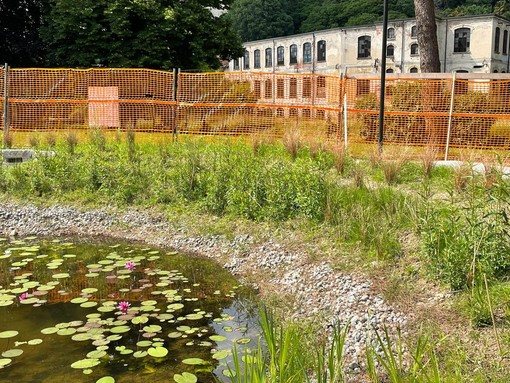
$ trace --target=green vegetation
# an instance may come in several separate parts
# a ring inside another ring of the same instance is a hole
[[[510,349],[509,232],[508,210],[510,194],[510,184],[501,174],[498,161],[487,162],[485,176],[472,171],[470,166],[453,169],[431,167],[435,150],[426,151],[420,163],[407,160],[403,152],[374,154],[365,159],[354,159],[340,146],[308,142],[296,134],[289,134],[283,144],[255,138],[249,142],[192,140],[182,137],[180,143],[138,143],[133,131],[112,141],[100,130],[93,130],[87,143],[80,137],[69,135],[63,140],[50,140],[55,154],[18,166],[0,168],[0,191],[4,197],[48,203],[55,202],[100,206],[113,204],[121,208],[130,205],[160,209],[173,217],[183,217],[201,233],[232,234],[241,223],[256,235],[259,227],[269,227],[272,235],[285,241],[286,233],[293,232],[291,246],[302,246],[312,257],[328,259],[333,266],[362,270],[386,282],[380,287],[388,300],[414,308],[420,294],[416,286],[438,284],[441,290],[453,292],[454,308],[445,308],[438,314],[448,329],[447,339],[442,328],[425,324],[436,320],[430,312],[417,317],[427,329],[418,336],[407,335],[398,341],[384,333],[376,334],[373,345],[384,354],[367,352],[367,365],[373,381],[377,381],[369,367],[379,364],[395,382],[482,381],[489,375],[491,381],[504,382],[509,378],[500,361]],[[296,369],[313,370],[324,381],[336,381],[324,376],[340,376],[330,360],[341,362],[316,343],[304,362],[287,343],[310,341],[291,328],[276,331],[272,324],[264,334],[266,343],[274,342],[278,348],[257,351],[251,356],[268,362],[249,365],[232,365],[233,370],[241,368],[257,382],[268,374],[298,374]],[[410,363],[390,358],[400,353],[398,346],[416,356]],[[297,359],[285,362],[291,370],[282,370],[282,356]],[[479,363],[481,368],[474,373],[468,363]],[[33,142],[40,147],[50,145],[41,139]],[[272,381],[290,382],[283,377]],[[392,343],[393,353],[385,346]]]

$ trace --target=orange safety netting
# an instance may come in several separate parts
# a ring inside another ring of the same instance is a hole
[[[345,78],[331,75],[303,73],[295,74],[237,72],[216,73],[181,73],[177,76],[172,72],[141,69],[117,69],[96,68],[87,70],[67,69],[9,69],[9,130],[14,131],[55,131],[97,128],[142,132],[223,136],[237,136],[257,133],[280,139],[288,129],[298,129],[303,136],[335,140],[347,138],[348,142],[372,144],[378,140],[380,79],[361,76]],[[510,148],[510,80],[493,77],[469,78],[446,74],[441,78],[425,78],[415,75],[408,78],[388,76],[386,81],[384,141],[393,144],[484,149],[489,148]],[[4,71],[0,68],[0,100],[4,103],[3,85]],[[3,130],[3,111],[2,107],[0,125]]]

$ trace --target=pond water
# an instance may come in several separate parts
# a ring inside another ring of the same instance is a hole
[[[212,261],[178,254],[173,252],[124,244],[77,244],[56,239],[52,240],[33,238],[19,240],[0,239],[0,382],[36,383],[73,382],[163,382],[194,383],[196,376],[199,382],[214,382],[214,375],[220,378],[229,373],[226,365],[232,358],[230,351],[235,344],[238,349],[256,347],[260,330],[257,324],[257,311],[252,292],[243,286],[230,274]]]

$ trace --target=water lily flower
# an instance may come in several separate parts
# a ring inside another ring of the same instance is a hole
[[[22,293],[19,297],[19,300],[22,301],[28,298],[28,293],[24,292],[26,293]]]
[[[117,305],[118,310],[125,314],[126,313],[127,313],[129,307],[131,306],[129,302],[125,301],[121,301],[120,303],[119,301],[118,307]]]
[[[135,267],[135,263],[133,261],[129,261],[125,263],[125,268],[131,271],[133,271]]]

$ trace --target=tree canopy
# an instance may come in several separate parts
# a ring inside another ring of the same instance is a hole
[[[3,0],[1,4],[0,23],[4,38],[0,46],[0,56],[15,67],[34,64],[63,67],[89,67],[95,65],[118,67],[142,67],[164,69],[175,67],[187,69],[206,69],[220,67],[219,57],[227,59],[242,55],[243,51],[239,37],[233,30],[227,17],[219,14],[230,6],[231,0],[27,0],[19,1]]]
[[[383,5],[381,0],[276,0],[272,2],[268,0],[234,0],[231,12],[231,18],[235,28],[244,41],[288,35],[294,33],[299,33],[345,26],[363,25],[382,21]],[[472,15],[494,13],[510,18],[510,4],[505,0],[434,0],[437,16],[449,16]],[[389,19],[410,18],[415,16],[414,0],[389,0]]]

